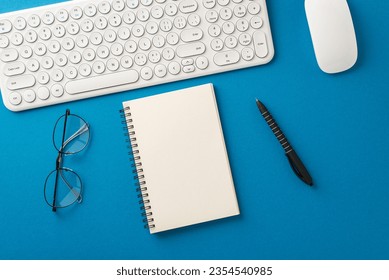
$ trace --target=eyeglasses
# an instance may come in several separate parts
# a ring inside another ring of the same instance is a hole
[[[90,137],[90,131],[89,124],[82,118],[76,115],[70,113],[70,109],[65,111],[67,112],[56,121],[52,137],[53,143],[58,152],[55,170],[50,172],[46,179],[44,187],[44,197],[47,204],[52,207],[52,211],[55,212],[57,208],[63,208],[71,205],[76,202],[81,203],[82,201],[82,182],[80,176],[73,170],[63,166],[63,161],[65,156],[73,155],[82,151],[88,145]]]

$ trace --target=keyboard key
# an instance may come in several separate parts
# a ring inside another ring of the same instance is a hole
[[[114,43],[111,47],[111,53],[115,56],[119,56],[123,54],[124,49],[122,45],[118,43]],[[145,38],[148,40],[150,39]]]
[[[22,34],[18,33],[13,33],[10,38],[11,43],[16,46],[20,46],[24,41],[24,36],[23,38]]]
[[[22,100],[22,99],[21,95],[17,92],[11,92],[8,99],[11,104],[16,106],[17,105],[21,104]]]
[[[54,62],[52,58],[51,57],[47,57],[47,56],[43,58],[41,62],[43,68],[48,69],[48,70],[52,68],[54,66]]]
[[[218,13],[214,10],[211,10],[207,11],[206,15],[206,19],[209,23],[213,23],[217,21],[218,19]]]
[[[266,36],[262,31],[256,31],[253,35],[253,41],[254,45],[255,53],[258,57],[262,58],[266,57],[268,53],[268,49],[267,45]]]
[[[27,27],[27,23],[25,19],[22,17],[17,17],[15,21],[14,22],[14,26],[17,30],[21,31],[25,29]]]
[[[242,58],[247,61],[249,61],[253,59],[254,57],[254,51],[250,48],[247,47],[242,50]]]
[[[95,72],[97,74],[102,74],[105,70],[105,64],[101,61],[96,61],[93,65],[92,70],[93,68],[93,72]]]
[[[36,81],[34,76],[32,75],[24,75],[22,76],[17,76],[9,78],[7,82],[7,88],[10,90],[16,90],[20,89],[27,88],[34,86]]]
[[[62,22],[62,23],[67,21],[69,17],[69,16],[68,12],[64,9],[62,9],[58,11],[56,15],[56,19],[60,22]]]
[[[80,29],[80,27],[78,23],[73,21],[74,22],[69,23],[67,27],[67,32],[72,35],[75,35],[79,33]]]
[[[24,73],[26,69],[25,65],[22,62],[18,61],[16,62],[14,62],[6,64],[6,66],[3,70],[4,75],[9,76],[14,76],[19,75]]]
[[[186,20],[185,18],[181,16],[176,16],[173,22],[173,24],[174,26],[179,29],[183,29],[186,25]]]
[[[133,9],[137,8],[139,4],[139,0],[127,0],[126,2],[128,7],[132,9]]]
[[[34,15],[32,15],[28,18],[27,22],[30,27],[35,28],[39,26],[41,22],[41,21],[38,15],[32,14]]]
[[[126,11],[123,15],[123,21],[127,24],[133,24],[136,18],[135,14],[134,13],[130,11]]]
[[[105,1],[103,2],[102,2],[98,5],[98,9],[100,13],[104,14],[108,14],[111,10],[111,6],[110,6],[109,2]]]
[[[196,64],[197,68],[201,69],[202,70],[206,69],[208,67],[209,63],[208,59],[207,58],[203,56],[199,56],[196,60]]]
[[[154,72],[157,77],[161,78],[165,77],[167,73],[167,69],[166,69],[165,65],[161,64],[159,64],[155,66],[154,71]]]
[[[205,51],[205,45],[201,42],[198,42],[194,43],[179,45],[176,50],[177,55],[182,58],[190,57],[191,56],[203,54]]]
[[[38,83],[39,83],[43,85],[45,85],[49,83],[50,79],[50,77],[48,73],[46,72],[40,72],[37,76]]]
[[[92,17],[96,15],[97,13],[97,9],[95,5],[93,4],[88,4],[84,9],[84,14],[89,17]]]
[[[254,16],[256,17],[253,17],[250,21],[251,26],[256,29],[257,29],[261,28],[263,23],[262,19],[258,16]]]
[[[137,71],[133,70],[128,70],[126,71],[118,72],[84,79],[76,80],[68,82],[65,87],[67,93],[72,94],[77,94],[101,89],[110,88],[117,86],[121,86],[125,85],[132,84],[138,81],[139,75]]]
[[[139,66],[142,66],[146,64],[147,63],[147,59],[146,55],[142,53],[139,53],[135,55],[134,59],[135,63]]]
[[[46,87],[40,87],[37,92],[37,95],[40,100],[47,100],[49,98],[50,94],[50,92],[48,88]]]
[[[180,36],[182,41],[186,42],[188,42],[186,43],[200,40],[203,36],[203,34],[202,30],[197,28],[192,28],[194,29],[188,29],[181,32]]]
[[[162,10],[161,6],[154,6],[151,10],[151,16],[156,19],[158,19],[162,18],[162,17],[164,13],[163,8]]]
[[[246,14],[246,7],[242,5],[238,4],[240,5],[236,5],[234,8],[234,12],[235,16],[240,17],[240,18],[245,16]]]
[[[141,78],[145,80],[150,80],[153,76],[153,72],[151,68],[149,67],[143,67],[140,72]]]
[[[146,51],[150,49],[151,47],[151,43],[150,39],[146,38],[148,37],[144,37],[139,40],[139,48],[144,51]]]
[[[8,37],[1,35],[0,36],[0,48],[4,48],[8,47],[9,43],[9,41]]]
[[[217,1],[219,5],[224,6],[228,5],[230,1],[228,0],[219,0]]]
[[[0,20],[0,34],[5,34],[11,31],[12,29],[12,25],[10,21],[6,20]]]
[[[183,67],[183,72],[188,73],[194,72],[195,71],[195,67],[192,65],[188,65]]]
[[[76,68],[74,67],[67,67],[65,70],[65,76],[70,79],[73,79],[77,77],[78,73]]]
[[[218,38],[217,38],[211,41],[211,48],[215,51],[219,51],[223,48],[224,44],[222,40]]]
[[[180,73],[181,67],[179,63],[175,61],[174,61],[170,63],[169,63],[168,67],[169,73],[170,73],[174,75],[176,75]]]
[[[31,72],[35,72],[39,70],[40,66],[39,62],[37,60],[33,59],[29,59],[27,62],[27,69]]]
[[[179,4],[179,10],[183,13],[191,13],[196,11],[198,7],[198,5],[196,1],[194,0],[181,0]]]
[[[31,47],[27,46],[29,45],[26,45],[22,46],[20,50],[20,54],[23,58],[28,59],[33,55],[33,51],[32,51]]]
[[[62,67],[66,66],[66,65],[68,61],[68,59],[66,55],[62,53],[58,54],[55,58],[55,64],[60,67]]]
[[[17,60],[17,59],[19,56],[19,54],[17,50],[15,49],[7,49],[3,51],[2,51],[0,55],[0,59],[4,62],[11,62]]]
[[[177,6],[173,3],[172,3],[165,5],[165,13],[169,16],[173,16],[177,14],[178,10]]]
[[[203,0],[203,6],[208,9],[210,9],[214,8],[216,4],[216,0]]]
[[[47,25],[49,25],[53,24],[55,20],[55,16],[50,12],[46,12],[43,14],[42,21],[43,23]]]
[[[190,14],[188,17],[188,21],[189,25],[193,26],[194,27],[199,25],[201,21],[201,19],[199,15],[195,14]]]
[[[260,11],[260,6],[259,4],[255,2],[251,2],[248,6],[248,11],[250,14],[255,15],[259,13]]]
[[[131,57],[129,56],[123,56],[121,59],[121,65],[122,67],[127,69],[132,67],[133,63],[133,61]]]
[[[162,52],[162,55],[164,59],[168,61],[172,60],[175,56],[175,53],[173,49],[169,47],[165,48]]]
[[[240,57],[239,53],[235,50],[231,50],[223,52],[222,52],[215,55],[214,57],[214,61],[216,65],[223,66],[237,63],[239,61]]]
[[[91,75],[92,71],[92,69],[90,65],[88,64],[82,64],[79,69],[80,76],[81,75],[85,77],[87,77]]]
[[[61,50],[61,46],[59,42],[54,40],[51,40],[48,45],[48,48],[50,52],[54,54],[59,52]]]
[[[83,12],[81,8],[77,6],[77,7],[72,8],[70,12],[70,16],[74,19],[76,20],[81,18],[83,16]]]
[[[52,73],[52,80],[56,82],[59,82],[63,80],[64,76],[63,72],[61,70],[57,69],[55,69]]]
[[[113,58],[112,58],[108,60],[107,65],[107,69],[113,72],[119,69],[120,65],[117,59]]]
[[[112,2],[112,6],[113,10],[117,11],[118,12],[122,11],[125,7],[125,4],[123,0],[115,0]]]
[[[149,21],[146,25],[146,32],[151,35],[153,35],[157,33],[159,28],[157,23],[153,21]]]
[[[62,86],[63,85],[58,84],[54,84],[51,88],[51,94],[55,97],[59,98],[60,97],[64,94],[64,90]]]
[[[36,95],[34,91],[32,90],[27,90],[23,92],[23,100],[24,100],[29,103],[33,103],[31,102],[35,101]]]
[[[25,40],[29,43],[35,43],[38,37],[37,33],[33,30],[29,30],[25,36]]]

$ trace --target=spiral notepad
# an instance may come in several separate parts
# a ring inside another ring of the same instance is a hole
[[[212,84],[204,85],[139,99],[123,102],[123,114],[128,132],[135,177],[137,182],[143,218],[150,233],[154,233],[204,222],[240,214],[222,130],[214,92]]]

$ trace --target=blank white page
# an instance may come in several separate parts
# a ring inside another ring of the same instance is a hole
[[[137,146],[141,160],[146,188],[151,209],[147,211],[152,213],[154,228],[150,228],[150,233],[158,232],[240,214],[230,168],[216,101],[212,83],[199,86],[144,98],[123,102],[123,107],[130,107],[131,117],[133,122]]]

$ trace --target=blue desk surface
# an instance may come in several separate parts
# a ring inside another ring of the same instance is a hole
[[[315,60],[304,10],[304,1],[267,0],[276,53],[273,61],[268,65],[183,81],[14,114],[0,105],[1,134],[0,185],[0,259],[389,259],[389,254],[389,63],[387,17],[388,1],[349,0],[359,44],[359,59],[354,68],[339,75],[328,75],[320,71]],[[152,235],[143,229],[118,111],[122,101],[202,84],[214,83],[241,212],[240,216]],[[64,113],[67,107],[91,123],[93,138],[87,151],[81,155],[67,159],[66,163],[80,174],[85,183],[84,202],[54,214],[43,200],[43,184],[46,176],[55,166],[56,152],[51,141],[52,128],[58,116]],[[255,97],[260,98],[270,110],[310,171],[315,183],[313,188],[306,186],[294,175],[279,145],[259,113],[255,104]],[[56,0],[13,1],[4,0],[0,8],[0,13],[50,3]]]

